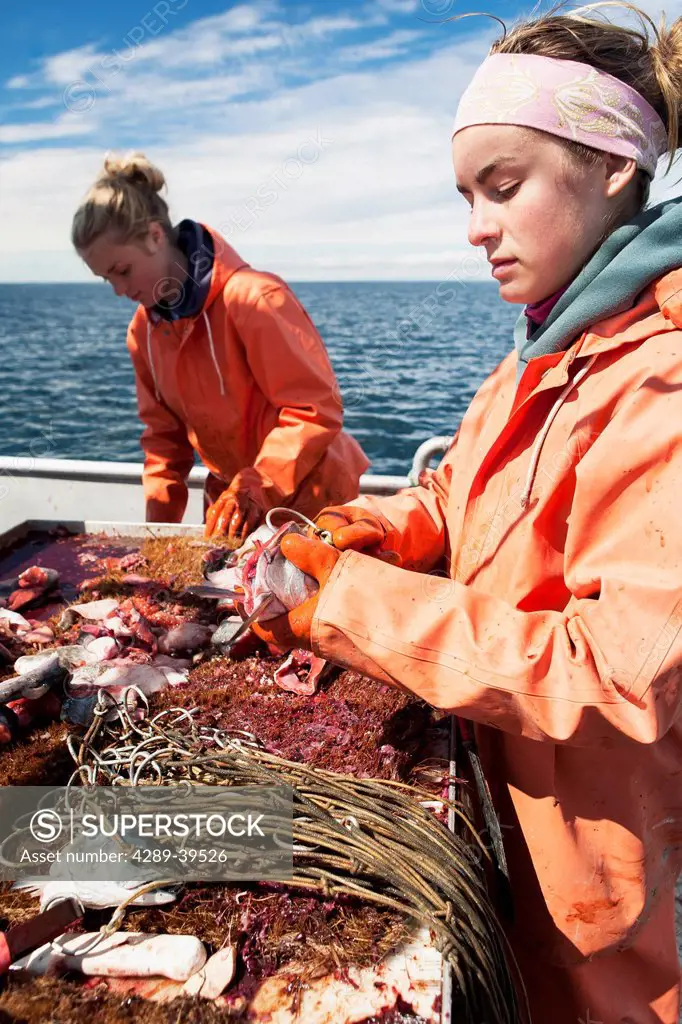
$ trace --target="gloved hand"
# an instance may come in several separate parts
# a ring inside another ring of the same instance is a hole
[[[358,506],[345,505],[330,507],[322,510],[314,521],[317,529],[328,531],[331,535],[333,546],[342,551],[350,549],[362,552],[399,566],[403,563],[400,554],[390,549],[382,550],[382,546],[388,541],[388,532],[381,519],[368,510]]]
[[[282,554],[297,567],[317,580],[320,590],[301,604],[287,613],[265,621],[252,624],[251,629],[266,643],[275,645],[285,651],[300,647],[311,649],[311,626],[317,607],[321,590],[326,584],[340,556],[340,552],[328,544],[315,538],[309,538],[295,534],[289,534],[282,539],[281,548]]]
[[[255,468],[246,468],[235,475],[229,486],[210,507],[206,513],[205,538],[225,536],[230,540],[243,543],[246,538],[261,522],[269,506],[264,492],[262,478]]]

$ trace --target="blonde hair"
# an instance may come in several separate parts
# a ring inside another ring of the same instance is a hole
[[[159,194],[165,185],[164,174],[141,153],[133,153],[121,158],[107,156],[100,174],[74,215],[72,226],[72,243],[78,251],[84,250],[103,234],[112,231],[122,243],[144,237],[153,221],[159,222],[169,237],[172,231],[167,202]]]
[[[586,63],[622,81],[640,93],[660,116],[668,134],[669,171],[682,137],[682,19],[678,19],[668,26],[662,14],[658,27],[645,11],[624,0],[604,0],[561,14],[563,3],[537,18],[519,23],[492,44],[491,53],[532,54]],[[640,27],[628,27],[615,24],[602,16],[602,8],[621,7],[636,15]],[[581,163],[590,164],[599,159],[597,151],[578,143],[567,141],[565,146]],[[647,201],[650,180],[646,172],[639,170],[640,205]]]

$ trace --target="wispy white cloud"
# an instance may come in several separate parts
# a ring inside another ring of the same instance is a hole
[[[237,7],[221,14],[199,19],[184,29],[172,31],[158,39],[147,41],[140,45],[135,58],[143,62],[161,61],[167,69],[191,68],[213,66],[230,57],[247,57],[279,48],[284,44],[280,33],[265,26],[265,15],[277,8],[273,5],[255,5],[251,7]]]
[[[92,126],[65,115],[55,122],[39,122],[0,126],[0,144],[10,144],[37,142],[90,134],[92,130]]]
[[[226,105],[237,97],[274,87],[276,82],[266,68],[255,65],[237,74],[222,74],[188,81],[159,75],[153,72],[140,74],[128,78],[124,76],[118,81],[116,90],[111,90],[108,110],[94,110],[93,114],[103,116],[107,121],[120,122],[121,116],[140,104],[144,104],[145,121],[151,122],[154,116],[161,112],[165,119],[157,124],[157,128],[166,128],[171,136],[183,118],[194,119],[194,132],[204,129],[212,116],[210,107],[217,105],[213,117],[225,119]],[[139,115],[136,110],[135,123],[140,125]]]
[[[8,80],[5,86],[10,89],[22,89],[27,88],[30,84],[30,78],[26,75],[17,75]]]
[[[93,44],[89,44],[48,57],[43,61],[42,72],[47,83],[59,86],[66,86],[79,79],[104,54],[99,53]]]
[[[391,13],[408,14],[413,13],[420,8],[421,0],[376,0],[379,7]]]
[[[60,101],[53,96],[43,96],[34,100],[23,102],[18,104],[18,108],[24,110],[36,110],[52,108],[58,105]]]
[[[421,33],[413,31],[404,30],[392,32],[382,39],[372,42],[344,47],[340,50],[338,56],[341,61],[351,62],[357,65],[368,62],[389,58],[408,53],[410,44],[420,38]]]

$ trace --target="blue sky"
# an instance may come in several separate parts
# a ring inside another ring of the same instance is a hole
[[[438,279],[467,266],[474,277],[479,271],[467,258],[465,205],[454,189],[448,135],[460,94],[499,29],[483,17],[441,24],[442,18],[465,11],[460,0],[316,0],[304,4],[279,0],[121,0],[113,5],[32,0],[6,8],[3,14],[3,58],[0,91],[0,280],[88,280],[88,273],[68,244],[71,214],[97,172],[105,151],[144,150],[166,173],[172,216],[177,220],[189,216],[218,227],[249,262],[295,280],[386,279]],[[485,9],[511,22],[528,9],[514,3],[486,0]]]

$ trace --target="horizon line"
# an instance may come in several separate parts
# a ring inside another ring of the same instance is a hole
[[[440,284],[450,281],[454,283],[491,286],[498,284],[493,280],[481,280],[459,281],[455,278],[441,277],[433,278],[361,278],[353,279],[347,278],[301,279],[287,278],[285,283],[292,284],[365,284]],[[33,280],[20,281],[0,280],[0,286],[57,285],[86,286],[93,286],[106,287],[105,282],[93,281]]]

